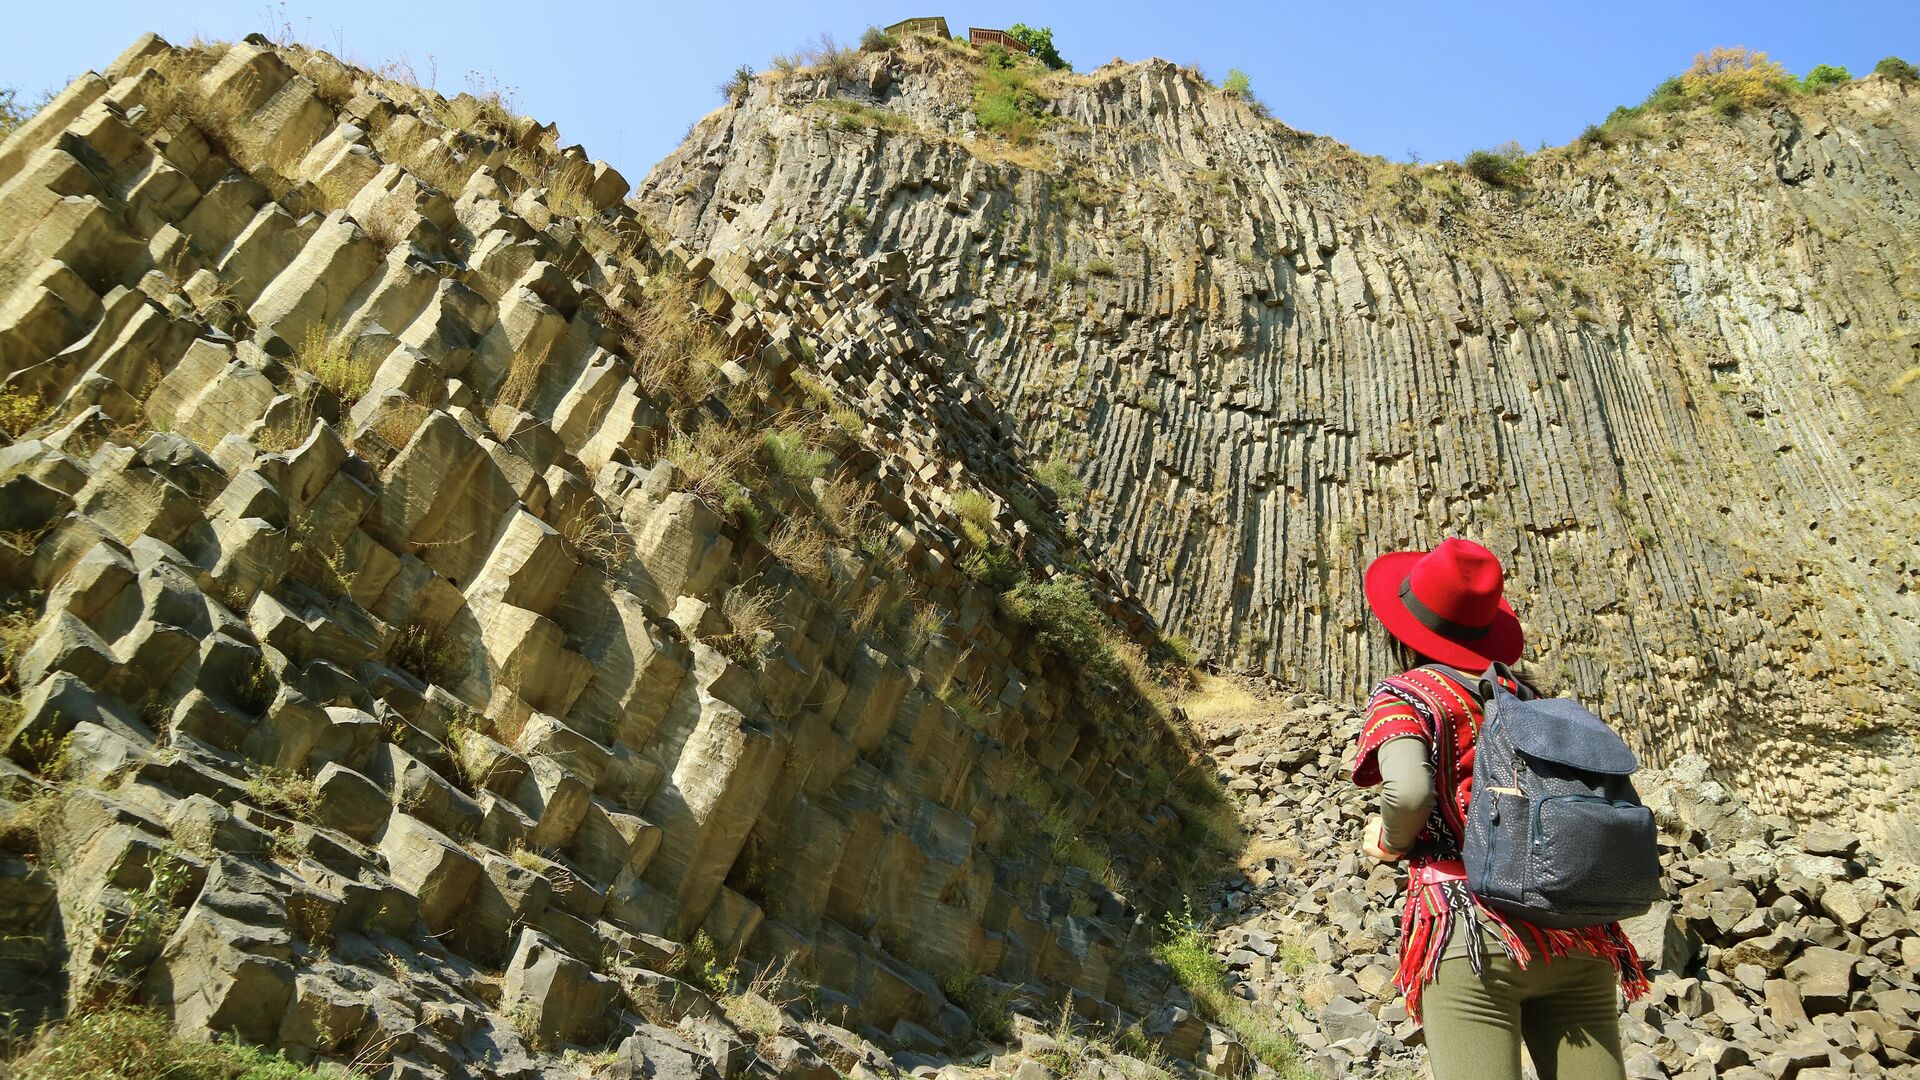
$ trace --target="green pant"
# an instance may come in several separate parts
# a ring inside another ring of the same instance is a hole
[[[1609,961],[1578,954],[1533,963],[1524,971],[1502,952],[1490,949],[1484,974],[1475,976],[1466,957],[1443,960],[1434,982],[1425,988],[1421,1007],[1434,1080],[1522,1080],[1521,1047],[1524,1041],[1540,1080],[1623,1080],[1624,1071],[1619,1032],[1619,994],[1616,973]]]

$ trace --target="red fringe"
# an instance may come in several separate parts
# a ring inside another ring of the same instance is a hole
[[[1544,929],[1519,920],[1510,921],[1474,899],[1474,916],[1491,928],[1503,951],[1524,971],[1535,959],[1547,959],[1577,953],[1608,959],[1614,967],[1627,1001],[1637,1000],[1650,990],[1640,957],[1617,923],[1574,930]],[[1405,997],[1410,1016],[1419,1021],[1424,986],[1434,980],[1454,929],[1453,913],[1445,891],[1439,884],[1411,884],[1401,926],[1401,959],[1394,981]],[[1469,918],[1467,932],[1477,932]]]

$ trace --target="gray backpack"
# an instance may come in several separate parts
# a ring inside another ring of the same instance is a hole
[[[1490,907],[1544,928],[1573,929],[1604,924],[1645,913],[1664,894],[1656,824],[1628,778],[1639,767],[1633,751],[1605,723],[1575,701],[1508,692],[1493,676],[1513,677],[1505,665],[1496,664],[1477,681],[1446,668],[1442,671],[1476,692],[1484,708],[1484,722],[1477,737],[1472,787],[1462,851],[1469,889]]]

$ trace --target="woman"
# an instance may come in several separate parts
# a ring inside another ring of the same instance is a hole
[[[1477,543],[1449,538],[1430,552],[1392,552],[1375,559],[1364,576],[1368,605],[1400,646],[1404,673],[1384,680],[1371,697],[1352,778],[1360,786],[1382,785],[1381,813],[1367,821],[1361,851],[1377,860],[1409,862],[1409,888],[1401,925],[1401,959],[1396,980],[1411,1014],[1422,1022],[1436,1080],[1520,1080],[1523,1041],[1542,1080],[1621,1080],[1624,1074],[1618,1024],[1620,983],[1633,998],[1647,989],[1638,958],[1617,924],[1574,931],[1545,929],[1491,911],[1469,893],[1460,852],[1472,781],[1474,745],[1483,713],[1474,688],[1493,662],[1512,665],[1521,655],[1524,635],[1502,592],[1504,575],[1496,556]]]

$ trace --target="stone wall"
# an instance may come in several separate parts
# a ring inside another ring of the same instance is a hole
[[[1064,457],[1090,492],[1075,522],[1100,562],[1157,620],[1223,668],[1256,668],[1336,696],[1358,696],[1392,661],[1361,603],[1360,573],[1373,554],[1466,533],[1503,555],[1538,673],[1616,716],[1655,761],[1697,750],[1764,808],[1833,819],[1920,851],[1912,810],[1920,608],[1916,608],[1914,397],[1920,258],[1910,220],[1920,200],[1916,87],[1882,77],[1728,119],[1705,112],[1654,119],[1647,138],[1535,154],[1523,191],[1489,187],[1454,167],[1399,167],[1289,129],[1169,63],[1110,64],[1086,76],[1043,76],[1048,121],[1030,146],[978,131],[971,109],[976,63],[935,42],[864,56],[843,80],[812,70],[762,76],[742,99],[709,116],[641,185],[640,200],[696,250],[757,250],[771,237],[812,229],[850,253],[900,250],[911,268],[909,295],[1013,419],[1036,458]]]

